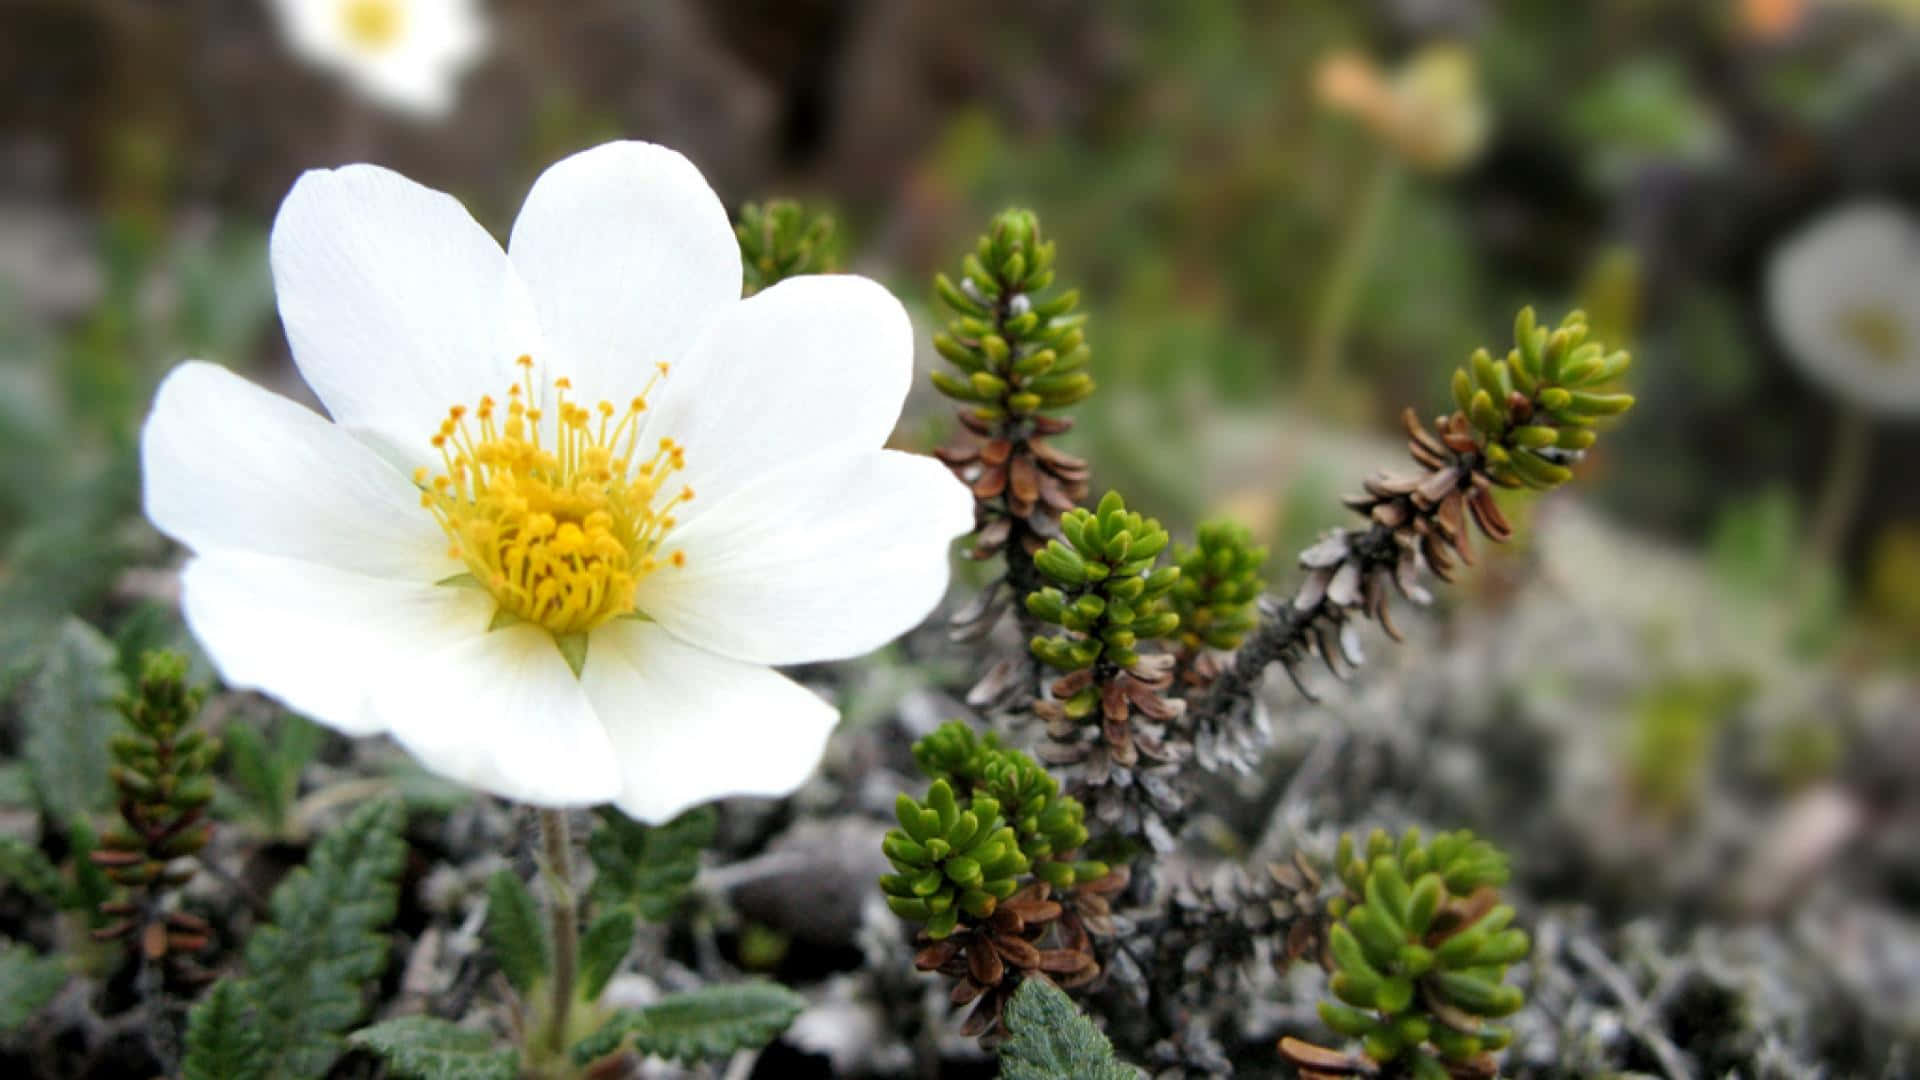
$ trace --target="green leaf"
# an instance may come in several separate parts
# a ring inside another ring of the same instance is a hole
[[[62,881],[57,869],[38,848],[16,837],[0,835],[0,888],[11,886],[36,899],[54,901],[64,892]]]
[[[189,1014],[183,1075],[184,1080],[268,1080],[270,1065],[266,1046],[247,1005],[247,992],[241,979],[229,978],[220,981],[195,1005]]]
[[[489,1033],[462,1028],[448,1021],[415,1015],[387,1021],[353,1033],[348,1041],[384,1060],[392,1076],[408,1080],[515,1080],[519,1071],[518,1055],[513,1049],[496,1048],[494,1038]]]
[[[619,1011],[597,1031],[573,1045],[573,1061],[583,1065],[609,1054],[628,1042],[636,1051],[688,1063],[725,1056],[737,1051],[762,1048],[779,1035],[806,1006],[806,998],[778,984],[760,980],[713,987],[672,995],[642,1009]]]
[[[697,873],[700,853],[712,840],[718,817],[711,807],[699,807],[662,826],[644,826],[607,807],[600,812],[600,823],[589,836],[587,850],[598,871],[590,892],[595,906],[603,910],[630,903],[644,919],[657,922],[670,917]]]
[[[257,928],[245,951],[246,992],[257,1013],[257,1028],[267,1048],[274,1078],[323,1077],[342,1049],[341,1035],[363,1014],[363,986],[386,968],[389,942],[378,930],[392,919],[406,847],[399,834],[405,819],[398,801],[382,800],[363,805],[318,842],[306,866],[293,871],[271,896],[272,924]]]
[[[283,714],[274,721],[270,735],[260,727],[245,724],[231,725],[223,732],[230,775],[235,786],[246,796],[263,824],[276,834],[284,830],[287,815],[297,795],[300,776],[323,742],[320,727],[292,714]]]
[[[108,740],[118,722],[112,704],[122,688],[113,646],[92,627],[75,617],[64,620],[28,688],[23,714],[26,732],[23,749],[42,808],[65,824],[107,804],[110,790]]]
[[[999,1053],[1003,1080],[1138,1080],[1138,1071],[1116,1060],[1110,1042],[1059,988],[1042,978],[1023,979],[1007,1008],[1004,1019],[1009,1036]]]
[[[67,982],[66,963],[57,955],[41,956],[28,946],[10,943],[0,947],[0,1036],[9,1035],[24,1026],[51,1001]]]
[[[503,869],[496,872],[488,882],[488,909],[485,934],[488,945],[511,985],[524,995],[550,971],[551,943],[535,899],[520,878],[510,870]]]
[[[579,991],[582,1000],[590,1003],[596,1001],[629,952],[635,933],[635,915],[630,908],[620,907],[603,912],[590,926],[580,941],[580,976]]]

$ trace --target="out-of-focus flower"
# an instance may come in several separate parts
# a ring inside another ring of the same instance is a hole
[[[355,89],[378,104],[429,117],[443,115],[454,105],[458,79],[486,50],[489,34],[476,0],[272,0],[292,50],[313,64],[342,74]]]
[[[1889,203],[1865,202],[1833,210],[1788,239],[1772,256],[1768,270],[1767,301],[1775,330],[1802,371],[1825,388],[1866,412],[1884,415],[1920,413],[1920,221],[1909,211]]]
[[[1739,0],[1739,27],[1748,37],[1761,42],[1775,42],[1793,35],[1817,9],[1835,10],[1876,11],[1893,18],[1913,22],[1920,21],[1920,0]]]
[[[1449,43],[1424,46],[1393,73],[1383,72],[1371,59],[1351,51],[1336,52],[1321,63],[1316,75],[1316,93],[1325,105],[1355,115],[1379,137],[1416,167],[1435,172],[1451,172],[1468,165],[1486,144],[1491,125],[1488,109],[1479,91],[1476,63],[1468,50]]]
[[[389,733],[434,770],[501,795],[546,806],[611,802],[651,822],[724,794],[784,794],[811,772],[838,717],[829,705],[769,667],[862,654],[915,625],[945,592],[950,541],[973,526],[971,495],[935,460],[883,449],[911,382],[912,330],[902,306],[879,285],[858,276],[797,276],[742,301],[740,252],[722,206],[693,165],[669,149],[632,142],[609,144],[557,162],[533,186],[505,251],[454,199],[369,164],[305,174],[282,205],[270,243],[279,306],[297,364],[333,422],[206,363],[183,364],[163,382],[143,436],[146,513],[194,553],[182,576],[186,620],[230,685],[261,690],[347,734]]]

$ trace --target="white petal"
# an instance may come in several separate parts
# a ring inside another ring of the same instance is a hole
[[[1767,299],[1775,330],[1802,371],[1830,391],[1873,414],[1920,412],[1920,219],[1893,204],[1857,203],[1829,212],[1788,239],[1773,255],[1768,268]],[[1880,320],[1888,341],[1871,343],[1858,330],[1862,318]]]
[[[420,507],[412,481],[354,437],[309,410],[209,363],[184,363],[162,381],[141,439],[146,514],[160,529],[198,552],[244,550],[425,584],[458,572],[459,563],[446,554],[446,539],[430,514]]]
[[[520,624],[474,636],[408,663],[406,672],[375,691],[369,705],[375,721],[428,767],[448,777],[506,798],[546,806],[577,806],[609,801],[620,788],[620,775],[608,737],[577,679],[546,630]]]
[[[481,590],[406,583],[360,575],[296,560],[225,550],[191,560],[182,574],[183,610],[188,625],[229,686],[265,692],[300,713],[351,735],[370,734],[380,727],[365,707],[369,690],[388,681],[420,655],[483,632],[494,605]]]
[[[512,260],[531,291],[552,356],[541,359],[555,374],[569,375],[585,397],[623,402],[639,392],[656,363],[677,360],[709,317],[739,299],[742,280],[738,245],[723,206],[694,165],[673,150],[641,142],[613,142],[556,162],[536,181],[513,228],[509,244]]]
[[[613,743],[623,776],[615,804],[628,815],[652,823],[665,822],[689,807],[730,795],[783,795],[796,789],[814,770],[839,717],[833,706],[769,668],[725,659],[679,641],[656,625],[621,618],[594,631],[582,681]]]
[[[412,464],[436,464],[429,440],[452,405],[471,405],[483,394],[501,395],[520,375],[515,359],[541,351],[529,297],[496,241],[452,198],[374,165],[304,173],[281,207],[271,237],[270,256],[280,312],[299,369],[337,422],[373,436],[383,449]]]
[[[687,468],[676,479],[691,485],[699,496],[681,516],[690,520],[703,512],[702,498],[713,504],[773,468],[804,458],[878,449],[885,442],[898,419],[912,376],[912,326],[900,302],[878,284],[856,275],[791,278],[729,308],[698,338],[685,358],[675,364],[657,394],[645,431],[648,441],[669,436],[687,447]]]
[[[788,664],[846,657],[870,651],[917,625],[940,600],[948,581],[950,541],[973,527],[973,497],[942,465],[930,458],[891,451],[871,451],[837,460],[802,462],[773,471],[668,534],[665,547],[686,552],[685,567],[664,567],[641,581],[639,608],[677,636],[702,648],[751,663]]]

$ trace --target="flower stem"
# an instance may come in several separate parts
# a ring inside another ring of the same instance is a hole
[[[571,836],[565,810],[540,809],[539,816],[547,878],[549,914],[554,952],[551,985],[551,1002],[544,1039],[547,1049],[556,1055],[564,1053],[572,1007],[577,966],[578,934],[572,870]]]
[[[1391,153],[1382,153],[1372,170],[1366,188],[1348,220],[1314,315],[1300,397],[1306,409],[1316,410],[1327,401],[1360,289],[1372,265],[1380,233],[1390,215],[1399,185],[1400,165]]]
[[[1867,476],[1871,447],[1872,423],[1865,411],[1852,403],[1842,405],[1809,536],[1809,554],[1817,567],[1834,566],[1841,553],[1841,548],[1856,519]]]

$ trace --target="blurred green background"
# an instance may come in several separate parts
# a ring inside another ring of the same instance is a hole
[[[178,640],[165,543],[138,518],[137,431],[154,384],[184,357],[214,358],[305,401],[273,311],[264,240],[278,201],[303,169],[372,160],[459,196],[502,237],[532,177],[559,156],[614,137],[649,138],[688,153],[728,203],[795,195],[838,215],[852,268],[893,286],[930,332],[928,285],[1003,204],[1030,204],[1059,243],[1062,278],[1084,290],[1099,386],[1070,442],[1095,460],[1095,481],[1174,524],[1226,508],[1287,552],[1342,516],[1332,497],[1398,456],[1390,438],[1402,404],[1439,410],[1450,370],[1477,344],[1503,341],[1516,307],[1588,308],[1599,331],[1636,349],[1639,408],[1587,469],[1581,488],[1614,522],[1692,560],[1722,603],[1788,608],[1782,650],[1832,670],[1901,670],[1920,641],[1920,426],[1875,422],[1861,498],[1824,559],[1806,540],[1828,473],[1839,408],[1783,354],[1768,324],[1760,285],[1772,246],[1818,212],[1862,195],[1920,200],[1920,54],[1911,4],[1806,0],[1297,0],[1282,4],[974,0],[968,3],[502,0],[488,5],[493,47],[466,76],[452,114],[433,122],[385,113],[293,56],[258,0],[10,0],[0,18],[0,691],[34,670],[70,615],[131,644]],[[1448,96],[1398,130],[1352,99],[1390,84],[1439,44],[1454,50]],[[951,430],[936,396],[918,391],[897,440],[923,450]],[[1653,717],[1729,709],[1742,697],[1715,682],[1645,704]],[[1444,130],[1463,108],[1486,130],[1436,163],[1407,141]],[[1666,763],[1698,733],[1656,722],[1632,752]],[[1651,798],[1670,799],[1670,779],[1650,776]],[[1337,59],[1350,77],[1344,97],[1328,73]]]

